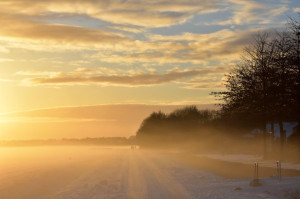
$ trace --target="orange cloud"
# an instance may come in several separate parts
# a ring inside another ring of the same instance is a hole
[[[0,7],[7,12],[16,13],[20,13],[24,15],[36,15],[34,16],[42,15],[48,12],[59,13],[84,14],[96,18],[116,24],[128,24],[146,27],[158,27],[169,26],[175,24],[182,23],[196,14],[201,14],[216,11],[217,9],[217,0],[196,0],[192,1],[184,0],[174,0],[170,1],[166,0],[151,1],[143,0],[137,1],[131,0],[126,2],[119,0],[112,1],[106,0],[88,0],[90,1],[82,0],[59,0],[43,1],[29,0],[23,1],[5,0],[1,0]]]
[[[163,74],[153,73],[142,73],[123,75],[107,75],[109,76],[101,75],[90,75],[86,73],[71,72],[69,73],[59,73],[58,75],[54,76],[40,77],[27,79],[28,82],[34,85],[63,85],[86,84],[92,84],[99,83],[97,84],[132,86],[138,86],[155,85],[168,83],[176,81],[181,79],[193,77],[201,75],[205,75],[214,73],[223,73],[225,69],[222,67],[213,67],[211,68],[200,68],[196,69],[186,70],[179,71],[178,69],[169,71]]]
[[[113,44],[117,43],[130,40],[119,34],[114,33],[105,31],[85,28],[74,26],[54,24],[46,24],[34,21],[26,20],[19,17],[9,15],[1,14],[0,12],[0,27],[1,25],[0,37],[16,38],[43,41],[49,41],[54,43],[65,44],[87,44],[91,45],[96,44]]]
[[[114,54],[100,51],[100,52],[92,56],[92,58],[111,63],[128,63],[147,62],[145,63],[154,62],[163,64],[166,63],[203,63],[204,61],[220,59],[238,59],[242,48],[251,40],[253,33],[257,31],[257,29],[249,31],[233,31],[225,29],[223,30],[208,34],[197,34],[187,33],[173,36],[153,35],[149,35],[147,41],[137,41],[129,42],[122,46],[118,52]]]

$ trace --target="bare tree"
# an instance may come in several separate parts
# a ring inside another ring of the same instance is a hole
[[[294,94],[295,76],[294,70],[291,64],[291,62],[293,55],[292,51],[293,47],[290,37],[291,33],[289,32],[277,32],[275,38],[274,36],[273,42],[275,47],[273,60],[272,67],[275,71],[274,76],[274,81],[273,83],[274,87],[273,97],[274,97],[272,110],[273,112],[271,119],[272,121],[276,120],[279,124],[280,130],[280,146],[281,152],[280,157],[283,158],[284,147],[286,140],[286,136],[285,131],[283,128],[283,121],[292,120],[288,117],[291,113],[295,103],[295,99],[293,96]]]
[[[291,18],[290,19],[288,24],[289,26],[289,28],[292,32],[291,39],[293,46],[292,53],[293,51],[292,65],[294,68],[295,72],[297,75],[295,87],[296,108],[296,112],[295,113],[298,124],[297,132],[299,140],[298,139],[299,153],[300,151],[300,22],[295,19]],[[297,14],[300,16],[300,13]],[[300,157],[299,155],[299,159],[300,161]]]
[[[266,125],[270,115],[270,110],[274,100],[272,97],[274,90],[274,69],[272,66],[275,54],[275,47],[274,42],[271,41],[269,34],[265,33],[258,33],[254,38],[253,43],[244,49],[244,53],[241,61],[227,76],[225,84],[227,91],[223,92],[218,92],[212,93],[226,102],[222,106],[223,111],[232,114],[248,115],[257,120],[263,130],[264,148],[264,157],[266,157]]]

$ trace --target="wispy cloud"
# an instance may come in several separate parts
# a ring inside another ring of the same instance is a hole
[[[300,12],[300,7],[296,7],[298,8],[294,8],[293,11],[296,12]]]
[[[14,80],[4,78],[0,78],[0,82],[12,82]]]
[[[16,123],[20,124],[25,123],[66,123],[92,123],[90,122],[105,123],[115,122],[117,121],[113,119],[109,119],[83,118],[64,118],[56,117],[58,118],[52,117],[9,117],[5,116],[7,117],[0,118],[0,123]]]
[[[8,62],[15,61],[13,59],[5,58],[0,58],[0,63],[3,62]]]
[[[164,84],[187,78],[193,77],[201,75],[206,75],[214,73],[223,73],[225,67],[213,67],[209,68],[199,68],[186,70],[182,70],[174,69],[162,74],[158,73],[142,73],[123,75],[95,75],[88,73],[84,71],[78,71],[67,73],[60,73],[55,76],[51,76],[32,78],[26,80],[33,85],[63,85],[86,84],[98,84],[111,85],[134,86],[146,86],[153,85]]]
[[[46,76],[44,75],[49,76],[55,76],[59,74],[59,72],[43,71],[19,71],[15,73],[15,75],[26,76]]]
[[[224,88],[223,81],[222,83],[223,76],[207,75],[207,76],[195,78],[185,82],[185,86],[182,88],[191,89],[202,89],[200,90],[207,89],[222,89]]]
[[[140,27],[134,27],[119,25],[109,25],[111,26],[106,26],[109,28],[122,31],[134,33],[141,33],[145,31],[145,29]]]
[[[244,0],[228,0],[229,4],[227,9],[232,10],[232,16],[227,20],[219,21],[218,24],[221,25],[238,25],[247,24],[255,22],[262,24],[270,23],[273,19],[279,15],[280,15],[288,10],[288,1],[282,2],[284,1],[258,1],[252,0],[254,1]]]
[[[87,44],[91,45],[108,44],[115,44],[129,39],[125,37],[120,34],[115,33],[101,30],[90,29],[81,27],[66,25],[54,24],[50,24],[42,23],[34,21],[26,20],[19,16],[14,16],[0,13],[0,24],[1,28],[0,37],[9,38],[25,39],[37,41],[57,43],[58,44]]]
[[[185,34],[171,36],[157,35],[148,35],[148,41],[135,41],[124,46],[118,52],[113,54],[101,51],[91,57],[94,59],[98,59],[105,62],[114,63],[147,63],[154,62],[159,64],[172,63],[191,63],[198,64],[209,60],[226,58],[229,59],[238,59],[242,48],[246,44],[252,39],[252,34],[259,30],[255,29],[250,31],[241,31],[239,30],[233,31],[226,29],[213,33],[207,34],[183,33]]]
[[[9,53],[10,52],[9,49],[5,48],[7,47],[1,46],[0,47],[0,53]]]
[[[45,15],[45,13],[60,13],[83,14],[116,24],[129,24],[144,27],[158,27],[169,26],[175,24],[182,23],[196,14],[201,14],[211,12],[217,10],[217,0],[196,0],[192,1],[184,0],[174,0],[170,1],[166,0],[150,1],[144,0],[136,1],[132,0],[128,1],[116,0],[118,1],[100,0],[91,0],[93,1],[79,0],[75,1],[69,0],[62,0],[40,1],[32,0],[20,1],[2,0],[0,3],[1,9],[14,13],[20,13],[24,15]]]

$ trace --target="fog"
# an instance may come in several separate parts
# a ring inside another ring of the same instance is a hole
[[[75,181],[81,176],[96,170],[101,171],[102,167],[112,162],[118,164],[117,158],[114,154],[118,151],[130,148],[128,147],[112,147],[108,146],[104,147],[67,147],[62,146],[58,147],[48,147],[14,147],[0,148],[0,162],[1,166],[0,173],[0,192],[1,198],[52,198],[56,194],[63,190],[66,186]]]
[[[239,163],[224,161],[206,157],[196,157],[197,153],[191,153],[191,147],[181,150],[175,147],[148,149],[138,146],[133,149],[129,146],[47,146],[42,147],[0,147],[0,196],[5,199],[60,198],[179,198],[219,198],[224,195],[228,197],[237,196],[231,191],[238,186],[246,186],[244,194],[253,197],[253,192],[247,188],[253,173],[253,166]],[[260,177],[268,177],[274,174],[275,169],[261,166],[260,171]],[[284,176],[300,176],[300,171],[288,169],[283,169]],[[274,190],[273,186],[264,189]],[[262,194],[258,190],[257,194]]]

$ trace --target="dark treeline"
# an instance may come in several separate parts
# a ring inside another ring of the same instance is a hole
[[[300,150],[300,134],[299,130],[300,118],[300,22],[294,19],[289,19],[286,30],[282,31],[264,32],[257,33],[250,44],[243,49],[241,59],[226,77],[224,82],[225,90],[218,92],[211,92],[215,97],[221,101],[219,111],[199,111],[194,107],[178,110],[168,115],[160,112],[154,113],[149,117],[145,119],[137,133],[137,139],[143,144],[152,142],[145,142],[151,140],[168,143],[174,140],[186,140],[193,136],[203,140],[207,136],[212,137],[209,133],[222,134],[226,137],[245,135],[255,128],[261,129],[262,133],[261,139],[263,156],[267,158],[268,144],[268,139],[274,140],[274,124],[278,122],[280,129],[280,142],[279,146],[282,158],[287,139],[283,125],[284,122],[298,122],[298,127],[295,128],[294,133],[289,139],[290,143],[295,143],[298,147],[298,153]],[[271,133],[267,133],[267,124],[271,124]]]
[[[210,127],[213,123],[216,117],[216,111],[203,110],[199,110],[194,106],[191,106],[176,110],[168,114],[161,112],[156,112],[152,113],[149,117],[144,120],[140,128],[137,133],[136,137],[139,143],[144,146],[168,146],[188,141],[207,132],[206,129]]]
[[[0,147],[7,147],[26,146],[47,146],[68,145],[130,145],[134,144],[135,140],[134,142],[135,137],[128,137],[130,138],[122,137],[101,137],[99,138],[84,138],[80,139],[72,138],[54,139],[42,140],[16,140],[0,141]]]
[[[233,145],[238,146],[241,150],[255,153],[259,152],[259,149],[251,150],[254,148],[256,139],[255,138],[251,144],[253,147],[244,147],[246,142],[249,144],[249,139],[243,135],[249,132],[250,128],[246,129],[244,125],[240,124],[233,125],[227,120],[223,120],[219,110],[198,110],[196,106],[188,106],[174,111],[168,114],[161,112],[154,112],[143,121],[136,135],[136,142],[142,147],[171,148],[200,151],[214,151],[233,152],[237,149],[232,148]]]

